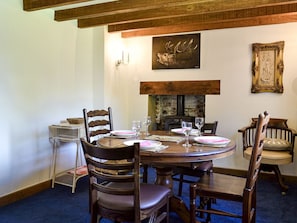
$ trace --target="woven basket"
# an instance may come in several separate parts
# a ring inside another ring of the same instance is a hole
[[[84,119],[82,118],[67,118],[68,123],[71,124],[82,124],[84,121]]]

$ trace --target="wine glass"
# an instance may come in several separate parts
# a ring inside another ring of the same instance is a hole
[[[201,136],[201,129],[204,124],[204,118],[202,117],[195,117],[195,126],[197,127],[198,131],[197,135],[200,136]]]
[[[149,132],[148,129],[152,121],[151,122],[151,118],[152,117],[148,116],[146,117],[145,118],[145,119],[143,123],[143,124],[145,127],[145,135],[148,136],[149,136]]]
[[[132,122],[132,130],[136,133],[136,137],[138,137],[140,135],[141,125],[141,121],[135,120],[133,121]]]
[[[190,122],[182,121],[182,130],[186,137],[186,141],[185,144],[182,145],[185,147],[189,147],[192,145],[190,144],[189,143],[189,137],[190,133],[192,130],[192,122]]]

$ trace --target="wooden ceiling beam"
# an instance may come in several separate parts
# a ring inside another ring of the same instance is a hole
[[[297,14],[289,14],[287,15],[281,15],[265,16],[261,17],[244,19],[240,20],[232,21],[219,22],[209,23],[194,23],[186,25],[182,25],[176,26],[177,25],[170,26],[150,28],[134,30],[125,31],[121,33],[122,38],[126,38],[144,36],[148,36],[159,35],[179,33],[200,31],[207,30],[221,29],[232,28],[245,27],[265,25],[280,24],[284,23],[297,22]]]
[[[231,21],[252,18],[256,19],[258,17],[278,15],[284,14],[297,13],[297,2],[292,4],[280,5],[260,7],[258,8],[247,9],[227,11],[216,13],[212,13],[202,14],[187,16],[176,17],[163,19],[155,19],[144,21],[138,22],[124,23],[109,25],[107,30],[110,32],[124,31],[126,30],[141,29],[157,27],[174,26],[185,25],[195,23],[216,23],[225,22],[229,20]]]
[[[176,0],[152,0],[148,1],[138,0],[119,0],[119,1],[96,4],[86,6],[55,11],[55,21],[62,21],[74,19],[83,19],[109,15],[118,16],[119,13],[130,13],[138,11],[142,11],[145,16],[150,15],[145,10],[157,9],[157,11],[163,8],[172,7],[173,11],[169,12],[170,17],[177,13],[175,10],[178,6],[184,6],[189,13],[195,11],[195,13],[204,13],[212,11],[220,11],[234,8],[235,9],[249,8],[263,6],[268,6],[274,4],[282,4],[290,2],[297,2],[296,0],[240,0],[242,1],[234,0],[182,0],[184,1]]]
[[[91,0],[23,0],[23,9],[26,11],[31,11],[43,9],[55,7],[67,5],[79,3],[90,1],[93,1]]]
[[[200,2],[189,3],[185,5],[176,5],[158,8],[159,9],[154,8],[145,10],[139,10],[134,12],[124,13],[118,13],[110,15],[103,15],[90,18],[78,19],[78,27],[83,28],[118,23],[134,22],[139,21],[143,21],[148,20],[154,18],[154,19],[183,16],[188,15],[200,14],[212,12],[216,12],[241,9],[261,7],[265,6],[269,6],[273,4],[284,4],[284,1],[278,0],[270,0],[262,1],[264,0],[244,1],[237,1],[215,0],[217,1]]]
[[[297,0],[182,0],[117,0],[98,4],[96,0],[23,0],[23,7],[25,11],[30,11],[69,5],[66,9],[55,11],[55,21],[62,21],[74,19],[78,19],[78,27],[82,28],[98,26],[104,25],[108,25],[108,32],[114,32],[121,31],[123,37],[177,33],[216,29],[253,26],[284,23],[291,22],[297,22]]]
[[[119,1],[103,3],[80,7],[55,11],[55,21],[62,21],[76,19],[90,18],[98,16],[115,15],[119,13],[123,13],[134,12],[140,10],[145,10],[155,8],[166,7],[174,5],[185,5],[189,3],[198,2],[202,0],[182,0],[184,1],[176,0],[152,0],[148,1],[140,0],[119,0]],[[206,0],[209,1],[216,1],[214,0]]]

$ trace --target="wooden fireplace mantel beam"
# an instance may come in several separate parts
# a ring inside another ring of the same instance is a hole
[[[216,95],[220,94],[220,80],[205,80],[201,81],[160,81],[144,82],[140,82],[140,94],[157,95],[212,95]]]

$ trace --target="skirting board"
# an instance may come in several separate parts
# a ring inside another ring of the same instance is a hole
[[[0,207],[10,204],[28,197],[38,193],[47,189],[51,188],[51,180],[50,180],[43,182],[29,187],[15,192],[9,194],[2,197],[0,197]]]

